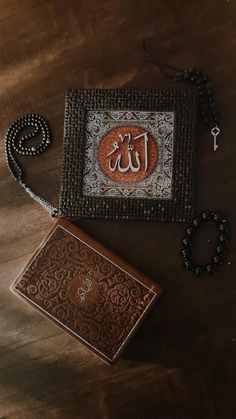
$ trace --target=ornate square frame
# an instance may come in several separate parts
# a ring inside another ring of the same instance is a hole
[[[129,89],[93,89],[89,90],[77,89],[67,91],[66,100],[64,134],[64,146],[61,188],[59,209],[61,217],[76,218],[80,217],[131,220],[186,222],[192,218],[193,212],[193,185],[194,181],[193,162],[194,141],[196,120],[196,109],[197,95],[191,90],[165,90],[149,89],[141,90]],[[105,196],[101,194],[88,194],[84,188],[88,150],[91,145],[88,141],[88,115],[92,112],[101,112],[104,111],[115,112],[119,111],[151,113],[160,114],[165,112],[173,115],[174,124],[173,135],[173,152],[171,188],[171,194],[166,198],[156,196],[150,197]]]

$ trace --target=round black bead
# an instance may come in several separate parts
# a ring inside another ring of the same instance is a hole
[[[220,213],[212,213],[212,219],[217,222],[221,221],[222,219],[222,217]]]
[[[209,263],[206,267],[206,272],[212,274],[210,273],[214,273],[215,270],[214,265],[210,264]]]
[[[219,255],[217,255],[213,257],[213,263],[217,265],[219,265],[223,263],[223,258]]]
[[[229,231],[229,229],[227,223],[221,223],[219,226],[220,231],[225,232]]]
[[[225,245],[224,247],[221,243],[221,245],[217,245],[216,249],[217,253],[222,254],[224,254],[226,251]]]
[[[183,245],[187,247],[187,246],[191,246],[191,242],[192,243],[190,239],[188,237],[184,237],[182,240]]]
[[[181,249],[181,253],[183,257],[186,257],[190,255],[191,253],[189,249],[187,248],[183,248],[185,249]]]
[[[184,266],[186,270],[191,270],[192,268],[192,262],[189,260],[185,260],[184,262]]]
[[[223,243],[228,243],[228,238],[225,234],[221,234],[219,237],[220,242]]]
[[[227,223],[227,220],[223,217],[222,216],[221,223],[222,224]]]
[[[186,234],[189,236],[191,236],[195,233],[195,229],[192,227],[188,227],[186,230]]]
[[[203,220],[207,220],[210,219],[210,212],[208,211],[203,211],[201,214],[201,216]]]
[[[194,269],[194,274],[197,276],[201,276],[203,273],[203,271],[201,267],[200,266],[196,266]]]
[[[199,218],[195,218],[193,221],[193,225],[196,227],[200,227],[201,225],[201,220]]]

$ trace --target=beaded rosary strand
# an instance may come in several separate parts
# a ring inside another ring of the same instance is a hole
[[[192,224],[185,229],[186,236],[182,240],[182,244],[184,247],[180,250],[184,261],[184,268],[187,270],[192,271],[197,277],[215,273],[218,266],[223,264],[228,247],[229,239],[229,224],[223,214],[215,211],[203,211],[199,216],[193,219]],[[214,141],[213,146],[214,151],[218,150],[217,138],[220,133],[219,122],[219,116],[216,109],[214,93],[208,77],[203,74],[199,71],[195,69],[187,70],[180,69],[153,59],[148,50],[145,39],[143,41],[143,48],[150,61],[158,66],[161,72],[168,78],[175,82],[182,81],[190,82],[196,85],[199,99],[200,111],[203,122],[207,126],[211,133]],[[219,231],[218,241],[215,247],[216,252],[211,259],[206,265],[200,265],[195,262],[192,254],[194,241],[199,230],[207,221],[215,224]]]
[[[40,196],[34,193],[24,180],[24,173],[14,155],[16,153],[27,156],[35,156],[41,154],[47,149],[51,142],[51,137],[48,123],[44,118],[39,115],[33,114],[28,114],[21,117],[12,123],[7,132],[5,138],[5,155],[8,168],[12,176],[24,189],[29,195],[50,213],[51,218],[55,218],[58,214],[58,209],[56,208],[50,203]],[[29,147],[25,145],[25,141],[35,138],[40,133],[42,133],[42,140],[40,144],[33,147]],[[31,132],[21,137],[19,135],[24,129],[33,127],[35,129]]]
[[[201,116],[204,123],[209,129],[213,137],[213,150],[215,151],[220,147],[217,143],[217,138],[220,133],[219,123],[220,121],[219,115],[216,109],[215,99],[213,89],[209,81],[209,77],[203,74],[199,71],[195,69],[180,69],[178,68],[154,59],[149,52],[146,44],[146,40],[144,38],[143,43],[143,48],[148,58],[152,63],[157,65],[162,73],[168,78],[175,82],[182,81],[190,82],[196,85],[199,98],[200,110]]]

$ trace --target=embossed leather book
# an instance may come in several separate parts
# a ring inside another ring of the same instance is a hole
[[[74,225],[61,218],[54,225],[22,272],[12,285],[11,290],[17,295],[24,299],[46,316],[105,361],[111,364],[116,360],[139,325],[152,306],[161,294],[161,288],[157,283],[137,271]]]
[[[66,217],[84,217],[138,220],[185,222],[191,220],[193,213],[193,183],[194,179],[193,158],[196,115],[196,93],[191,90],[167,90],[147,89],[143,90],[127,89],[94,89],[88,90],[74,89],[67,92],[65,118],[63,164],[60,200],[60,215]]]

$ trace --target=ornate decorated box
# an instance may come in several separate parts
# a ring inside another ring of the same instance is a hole
[[[99,89],[89,90],[73,90],[67,92],[66,101],[63,164],[60,201],[60,214],[66,217],[80,217],[174,221],[186,222],[193,216],[193,155],[195,123],[196,94],[190,90],[158,90],[154,89],[140,90]]]
[[[159,297],[161,293],[161,289],[158,284],[133,268],[71,223],[61,218],[55,224],[19,276],[11,286],[11,290],[18,296],[22,298],[89,349],[105,361],[111,364],[117,359],[149,310]]]

